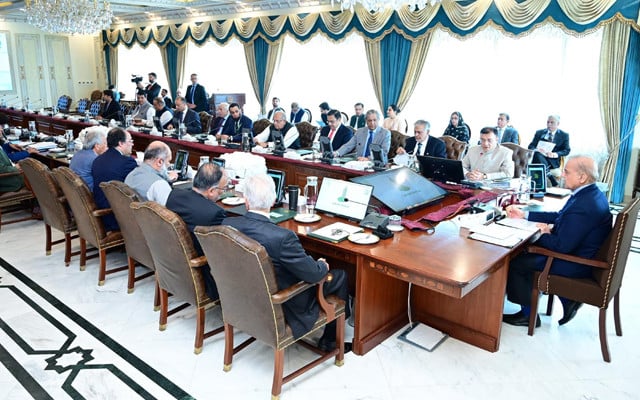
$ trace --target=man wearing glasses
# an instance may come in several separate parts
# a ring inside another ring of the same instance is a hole
[[[274,114],[273,124],[272,124],[256,136],[254,138],[254,142],[262,147],[266,147],[269,142],[274,142],[272,132],[277,131],[282,132],[284,148],[299,149],[300,147],[299,132],[295,126],[286,120],[286,115],[284,111],[276,111]]]
[[[206,163],[201,166],[195,176],[193,182],[192,189],[185,189],[177,188],[172,190],[166,202],[166,207],[176,213],[182,218],[190,232],[196,250],[199,256],[204,255],[199,242],[195,237],[193,231],[196,226],[206,226],[219,225],[226,216],[225,211],[215,203],[226,187],[228,180],[223,169],[214,163]],[[203,274],[207,295],[214,300],[219,298],[216,285],[208,267]]]

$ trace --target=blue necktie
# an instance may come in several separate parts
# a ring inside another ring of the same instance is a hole
[[[194,84],[192,87],[191,99],[191,103],[194,104],[195,102],[194,103],[195,97],[195,89],[196,91],[197,84]]]
[[[365,157],[369,157],[370,153],[370,146],[372,142],[374,131],[370,130],[369,129],[368,139],[366,143],[365,150],[363,156]]]
[[[422,143],[418,143],[417,150],[415,154],[416,155],[421,155]]]

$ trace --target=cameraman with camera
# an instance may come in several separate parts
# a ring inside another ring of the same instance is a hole
[[[158,97],[160,93],[161,87],[156,81],[157,77],[156,72],[152,72],[148,74],[149,84],[145,86],[143,85],[141,76],[134,76],[131,81],[136,84],[138,91],[144,91],[145,94],[149,103],[152,103],[154,98]]]

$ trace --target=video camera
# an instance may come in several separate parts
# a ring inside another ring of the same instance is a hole
[[[132,76],[131,82],[133,83],[137,83],[142,82],[143,78],[144,77],[132,74],[131,76]]]

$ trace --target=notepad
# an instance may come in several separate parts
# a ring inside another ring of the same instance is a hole
[[[348,236],[354,233],[361,232],[364,230],[361,227],[355,226],[340,222],[335,223],[331,224],[313,231],[308,234],[309,236],[328,241],[333,243],[337,243],[347,239]]]

